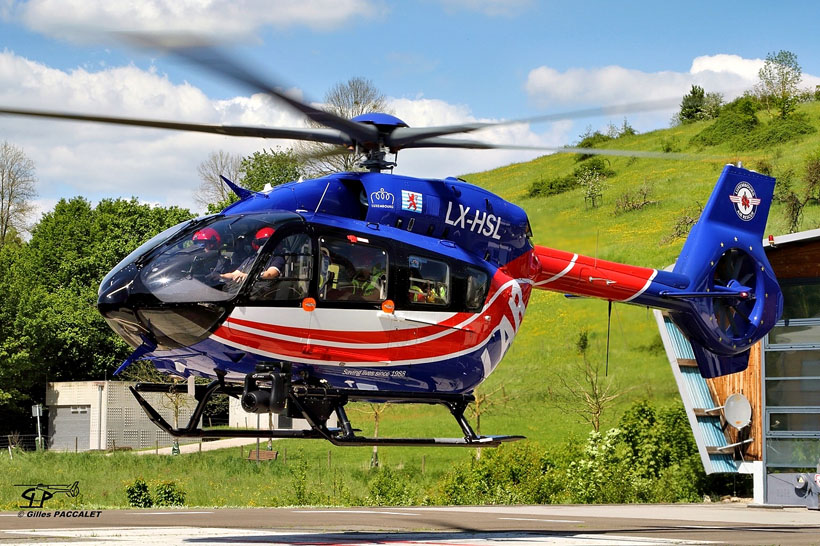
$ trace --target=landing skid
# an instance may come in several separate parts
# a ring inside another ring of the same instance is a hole
[[[473,395],[441,393],[437,394],[384,391],[369,391],[296,385],[290,385],[287,394],[288,411],[291,415],[305,419],[311,428],[307,430],[203,429],[198,427],[205,405],[214,394],[227,394],[231,396],[243,396],[243,387],[239,385],[229,385],[220,380],[214,380],[209,385],[195,385],[195,397],[197,404],[185,428],[173,428],[139,393],[155,392],[182,394],[188,392],[187,386],[155,383],[141,383],[129,388],[142,408],[153,423],[173,437],[196,438],[223,438],[230,437],[249,438],[324,439],[338,446],[424,446],[447,447],[493,447],[505,442],[520,440],[525,436],[478,436],[464,417],[464,411],[474,399]],[[389,402],[431,404],[441,404],[448,408],[464,433],[463,438],[375,438],[358,436],[343,407],[350,401]],[[325,423],[332,412],[337,416],[338,427],[330,428]]]

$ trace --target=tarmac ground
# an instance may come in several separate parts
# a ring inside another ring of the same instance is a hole
[[[556,545],[597,544],[615,545],[678,544],[820,544],[820,512],[799,508],[776,508],[729,504],[676,505],[564,505],[530,506],[345,508],[214,509],[77,511],[61,514],[53,510],[28,510],[0,513],[0,545],[22,544],[81,545],[217,545],[231,544],[368,545],[372,544],[473,545],[497,544]]]

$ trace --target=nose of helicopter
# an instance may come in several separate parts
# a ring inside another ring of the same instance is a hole
[[[227,314],[228,306],[203,302],[198,298],[177,297],[171,302],[164,300],[152,291],[150,284],[151,274],[158,269],[149,262],[139,267],[132,263],[110,273],[104,280],[98,292],[97,308],[112,329],[135,349],[145,343],[154,345],[159,349],[171,349],[191,346],[208,337],[211,331]],[[145,282],[146,275],[150,281]]]
[[[138,277],[139,271],[134,264],[129,264],[120,270],[111,272],[104,280],[98,292],[97,309],[112,329],[134,348],[142,344],[146,335],[149,339],[156,340],[149,329],[144,325],[137,315],[137,306],[131,290]]]

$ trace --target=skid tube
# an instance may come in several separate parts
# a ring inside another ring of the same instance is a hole
[[[139,383],[129,388],[151,422],[173,437],[194,438],[221,438],[324,439],[338,446],[425,446],[448,447],[493,447],[505,442],[525,439],[518,435],[494,436],[480,436],[476,434],[464,416],[464,411],[475,398],[469,394],[433,393],[414,393],[391,391],[371,391],[312,386],[298,384],[290,386],[287,395],[290,412],[300,414],[312,428],[308,430],[216,429],[202,429],[198,425],[206,404],[214,394],[242,395],[243,387],[239,385],[226,385],[221,377],[207,385],[194,385],[197,404],[185,428],[173,428],[140,393],[154,392],[183,394],[188,392],[188,385],[153,383]],[[343,407],[349,401],[355,401],[441,404],[448,408],[464,433],[463,438],[376,438],[357,436]],[[331,412],[336,414],[339,427],[327,428],[326,422]]]

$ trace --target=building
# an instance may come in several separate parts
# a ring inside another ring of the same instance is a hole
[[[655,311],[662,339],[685,406],[706,473],[735,472],[753,474],[755,502],[763,504],[807,505],[806,491],[795,487],[796,477],[802,472],[820,472],[820,229],[799,233],[770,238],[764,244],[768,258],[780,283],[784,296],[784,315],[768,335],[752,348],[748,368],[744,372],[707,380],[700,377],[689,342],[661,311]],[[751,406],[751,424],[738,430],[727,425],[723,409],[727,398],[735,393],[745,395]]]
[[[73,451],[120,448],[139,449],[170,446],[173,442],[173,438],[150,421],[128,388],[136,383],[117,381],[86,381],[82,382],[56,382],[47,384],[46,401],[48,412],[49,447],[54,450]],[[243,411],[237,398],[229,397],[229,426],[233,428],[301,430],[310,428],[305,419],[292,419],[284,415],[253,414]],[[140,393],[170,424],[174,424],[174,407],[178,409],[178,422],[180,427],[185,427],[197,404],[193,397],[183,394],[173,396],[160,393]],[[336,416],[332,415],[328,421],[328,427],[336,427]],[[190,438],[181,438],[180,443],[197,441]]]
[[[128,389],[134,383],[118,381],[86,381],[82,382],[56,382],[47,384],[46,399],[50,432],[49,447],[55,450],[80,451],[126,447],[134,449],[169,446],[174,439],[151,422]],[[186,394],[172,396],[159,393],[142,394],[170,424],[174,422],[174,406],[178,408],[180,426],[186,425],[195,407],[194,399]]]

